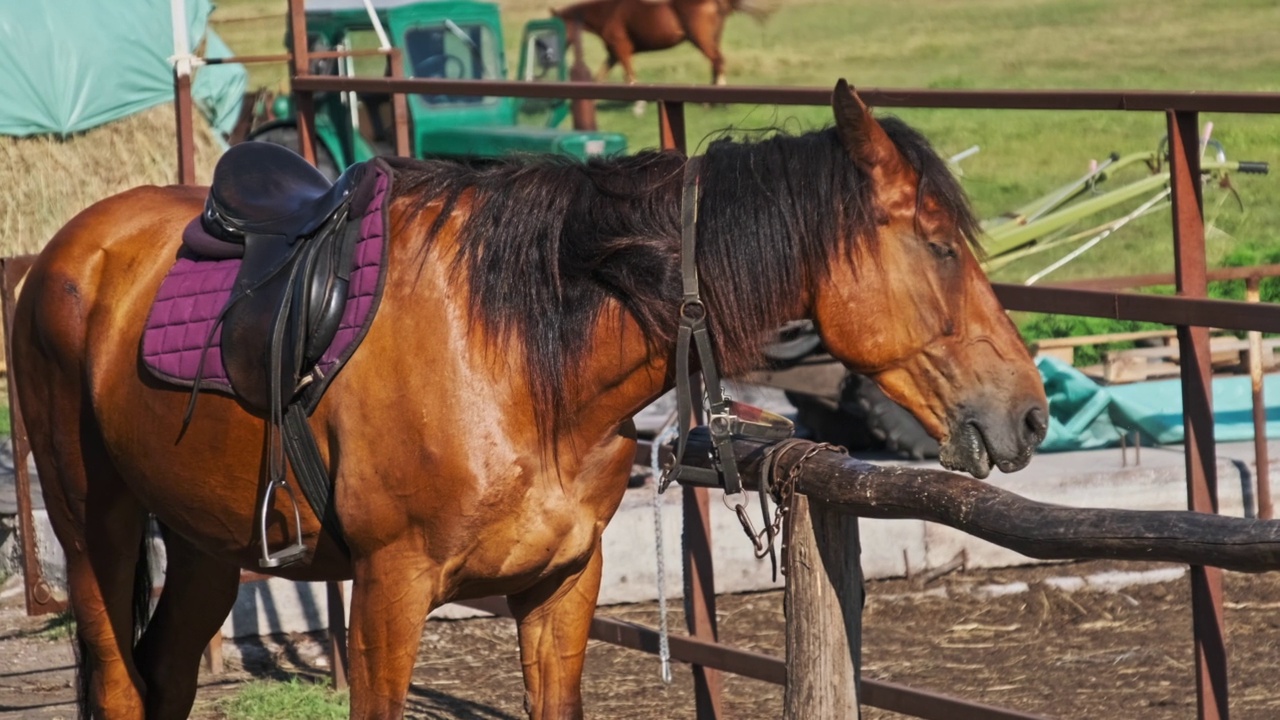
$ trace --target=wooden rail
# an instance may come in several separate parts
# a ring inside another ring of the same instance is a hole
[[[1101,559],[1172,562],[1215,567],[1242,572],[1280,571],[1280,521],[1233,517],[1186,511],[1152,511],[1080,508],[1037,502],[964,475],[937,469],[876,465],[834,452],[822,451],[803,463],[796,492],[859,517],[890,519],[919,519],[943,524],[1020,553],[1037,559]],[[760,464],[769,443],[740,439],[734,442],[746,487],[758,488]],[[710,468],[709,442],[692,440],[686,462]],[[784,476],[793,469],[811,442],[777,457],[777,475]]]
[[[872,693],[860,695],[861,585],[857,531],[852,516],[898,519],[921,519],[944,524],[1027,556],[1044,559],[1105,559],[1178,562],[1195,566],[1257,572],[1280,569],[1280,521],[1236,518],[1200,512],[1143,511],[1068,507],[1033,501],[966,476],[935,469],[876,466],[832,451],[819,451],[809,458],[813,443],[795,440],[789,448],[741,438],[734,443],[744,484],[749,487],[771,486],[773,478],[760,477],[766,451],[774,451],[774,479],[797,472],[795,505],[787,518],[790,539],[785,558],[787,577],[787,692],[784,718],[853,717],[860,701],[871,705]],[[995,714],[962,701],[906,689],[901,697],[875,696],[877,706],[925,718],[1028,717],[1002,708]],[[711,468],[710,444],[704,438],[693,440],[685,462]]]

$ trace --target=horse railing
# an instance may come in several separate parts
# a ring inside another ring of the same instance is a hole
[[[792,477],[795,501],[786,515],[784,566],[786,574],[786,657],[781,669],[768,663],[773,673],[785,671],[785,718],[855,717],[859,702],[925,718],[953,718],[963,709],[968,717],[1025,718],[1033,716],[918,692],[894,693],[894,686],[868,679],[863,681],[864,698],[859,696],[862,589],[857,518],[920,519],[945,525],[1036,559],[1103,559],[1179,563],[1247,572],[1280,570],[1280,521],[1230,517],[1189,511],[1150,511],[1069,507],[1034,501],[967,476],[936,469],[877,466],[800,440],[780,450],[776,444],[740,439],[734,442],[745,486],[758,490],[761,485],[778,488],[778,479]],[[710,443],[693,441],[685,463],[711,468]],[[773,456],[765,478],[766,455]]]

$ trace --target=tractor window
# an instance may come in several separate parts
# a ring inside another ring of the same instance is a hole
[[[496,38],[489,27],[476,24],[460,25],[447,20],[444,25],[415,27],[405,32],[405,44],[414,77],[454,79],[498,79],[500,75]],[[431,104],[479,104],[487,102],[490,98],[475,96],[447,95],[423,95],[421,99]]]

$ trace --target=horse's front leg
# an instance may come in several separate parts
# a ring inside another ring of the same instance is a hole
[[[377,719],[402,717],[424,625],[436,589],[431,581],[437,574],[419,546],[406,542],[382,548],[355,561],[349,638],[351,705],[351,718]]]
[[[526,694],[525,709],[534,720],[563,720],[583,717],[581,681],[590,624],[595,610],[601,579],[601,546],[598,538],[585,566],[546,579],[522,593],[509,596],[508,602],[517,623]]]

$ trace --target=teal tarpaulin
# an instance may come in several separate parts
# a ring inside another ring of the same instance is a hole
[[[1050,403],[1050,429],[1039,450],[1045,452],[1090,449],[1118,445],[1121,433],[1138,430],[1145,444],[1174,444],[1183,442],[1182,399],[1179,379],[1110,386],[1101,386],[1067,364],[1053,358],[1039,357],[1037,362]],[[1215,439],[1220,442],[1251,440],[1253,436],[1251,383],[1247,376],[1226,376],[1213,379],[1214,427]],[[1264,384],[1268,437],[1280,437],[1280,377],[1267,375]]]
[[[16,0],[0,2],[0,135],[67,134],[83,131],[173,99],[172,69],[173,37],[169,0]],[[225,65],[197,69],[192,90],[198,106],[218,129],[228,133],[235,121],[246,84],[246,74],[241,66]],[[209,56],[231,55],[225,44],[206,28],[211,8],[210,0],[186,0],[189,37],[194,49],[207,37]]]

